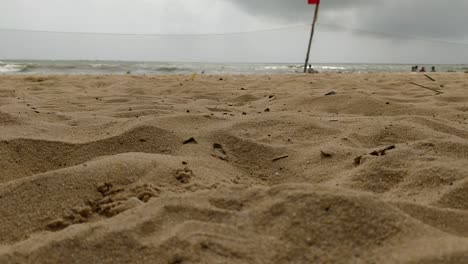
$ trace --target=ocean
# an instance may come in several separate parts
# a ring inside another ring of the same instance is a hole
[[[251,63],[247,64],[235,63],[183,63],[161,62],[132,62],[110,61],[19,61],[5,60],[0,62],[0,74],[91,74],[95,75],[112,74],[135,74],[139,75],[148,74],[188,74],[195,73],[216,74],[291,74],[303,72],[303,64],[290,64],[284,63],[270,64]],[[413,65],[403,64],[312,64],[312,67],[320,72],[364,73],[371,72],[410,72]],[[424,66],[428,71],[433,66],[440,72],[463,72],[468,71],[468,65],[419,65]]]

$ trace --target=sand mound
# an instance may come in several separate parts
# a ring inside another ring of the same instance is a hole
[[[465,182],[454,188],[454,189],[442,196],[440,203],[441,204],[450,208],[468,210],[468,183],[465,179]]]
[[[403,251],[402,245],[437,236],[442,242],[432,241],[434,249],[451,235],[413,219],[397,208],[374,197],[344,190],[294,185],[284,185],[271,188],[254,188],[250,190],[228,189],[178,197],[155,198],[146,203],[140,203],[127,211],[105,220],[91,224],[81,224],[56,233],[43,233],[40,241],[35,237],[0,250],[0,259],[8,261],[30,263],[38,259],[47,259],[52,262],[63,262],[73,254],[75,263],[90,262],[110,263],[141,262],[152,258],[158,263],[202,262],[217,263],[256,263],[311,262],[323,260],[334,262],[347,262],[351,259],[369,262],[382,260],[405,261],[411,260],[416,262],[426,258],[425,252],[418,252],[411,256],[395,256],[390,253],[374,256],[370,253],[389,247]],[[448,259],[461,259],[460,254],[468,249],[465,239],[458,239],[466,244],[439,251]]]
[[[468,232],[467,225],[468,215],[467,211],[459,210],[442,209],[438,208],[429,206],[422,206],[415,204],[398,202],[393,204],[409,215],[423,222],[428,225],[432,226],[445,232],[452,234],[456,236],[464,237],[468,237]]]
[[[240,96],[228,101],[230,101],[236,103],[246,103],[256,101],[261,99],[253,95],[247,94],[244,95]]]
[[[300,142],[304,144],[317,143],[322,142],[340,133],[331,127],[330,127],[328,122],[311,122],[307,120],[294,121],[288,116],[283,116],[279,118],[274,118],[268,117],[261,120],[254,120],[240,123],[235,125],[231,131],[242,138],[253,140],[271,145],[285,145],[290,144],[294,139],[294,142]]]
[[[10,125],[18,123],[17,119],[11,115],[7,113],[0,112],[0,125]]]
[[[0,142],[0,151],[4,153],[3,158],[0,162],[0,182],[6,182],[12,179],[29,176],[35,174],[66,167],[77,165],[93,159],[97,157],[129,152],[164,153],[168,154],[176,150],[177,144],[181,140],[171,133],[161,129],[153,127],[139,127],[114,137],[97,141],[80,144],[73,144],[41,140],[19,139]]]
[[[0,86],[15,88],[0,92],[0,257],[0,263],[358,263],[468,263],[468,119],[466,90],[467,74],[432,74],[439,83],[444,84],[439,93],[420,88],[410,82],[432,87],[433,83],[419,74],[320,74],[316,75],[264,76],[199,76],[194,81],[185,76],[1,76]]]
[[[108,158],[74,167],[54,171],[2,185],[0,192],[2,206],[0,210],[3,216],[1,226],[1,243],[23,239],[35,231],[43,230],[46,225],[67,211],[75,207],[83,206],[87,200],[96,198],[100,195],[97,189],[98,185],[105,182],[111,182],[115,184],[124,185],[134,182],[144,175],[145,167],[149,167],[148,162],[140,161],[136,155],[127,155]]]

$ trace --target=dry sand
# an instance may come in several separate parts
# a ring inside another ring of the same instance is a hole
[[[187,76],[0,76],[0,263],[338,263],[468,263],[468,74],[431,74],[435,82],[421,74],[330,74],[274,76],[198,76],[194,82]]]

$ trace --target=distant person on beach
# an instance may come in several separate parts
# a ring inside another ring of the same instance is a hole
[[[426,72],[425,67],[422,67],[420,71],[421,72]]]
[[[435,66],[432,66],[432,70],[430,71],[435,72],[436,72],[436,70]]]
[[[313,68],[312,67],[312,66],[313,65],[309,64],[308,73],[311,74],[315,74],[319,72],[317,71]]]

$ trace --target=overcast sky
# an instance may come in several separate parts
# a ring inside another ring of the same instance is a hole
[[[306,25],[312,21],[314,6],[307,5],[307,0],[78,0],[0,0],[0,59],[75,59],[184,61],[251,62],[300,62],[304,60],[310,27]],[[316,62],[424,63],[468,63],[468,0],[322,0],[318,26],[311,59]],[[100,33],[141,34],[163,34],[162,36],[81,34],[17,31],[5,29],[19,29],[45,31]],[[191,35],[196,34],[220,34],[264,30],[273,28],[286,28],[281,30],[223,35]]]

